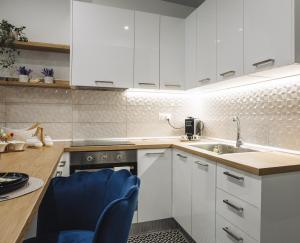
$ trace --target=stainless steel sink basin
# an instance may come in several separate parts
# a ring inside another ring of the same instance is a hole
[[[225,154],[238,153],[253,152],[257,152],[257,150],[250,149],[244,148],[239,148],[231,145],[221,144],[200,144],[196,145],[191,145],[189,146],[202,149],[219,154]]]

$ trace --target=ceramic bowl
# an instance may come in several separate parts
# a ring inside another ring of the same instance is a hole
[[[38,148],[43,147],[43,143],[37,138],[35,137],[31,137],[33,138],[30,138],[26,140],[26,144],[30,147],[33,147]]]
[[[13,140],[15,141],[9,141],[8,148],[9,151],[22,151],[24,150],[25,142],[21,141],[17,141]]]

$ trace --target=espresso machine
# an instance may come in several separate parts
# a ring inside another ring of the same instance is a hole
[[[191,140],[196,136],[194,135],[201,136],[203,135],[204,124],[200,119],[191,117],[189,117],[185,119],[185,133],[188,139]]]

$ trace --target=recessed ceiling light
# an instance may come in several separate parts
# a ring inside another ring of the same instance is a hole
[[[129,30],[129,26],[124,26],[125,31],[126,30]]]

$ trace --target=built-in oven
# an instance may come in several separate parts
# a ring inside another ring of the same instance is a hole
[[[116,170],[123,169],[128,169],[133,175],[137,175],[137,150],[108,151],[95,151],[81,152],[83,151],[77,152],[71,152],[70,157],[70,174],[80,171],[95,171],[100,169],[109,168]]]

